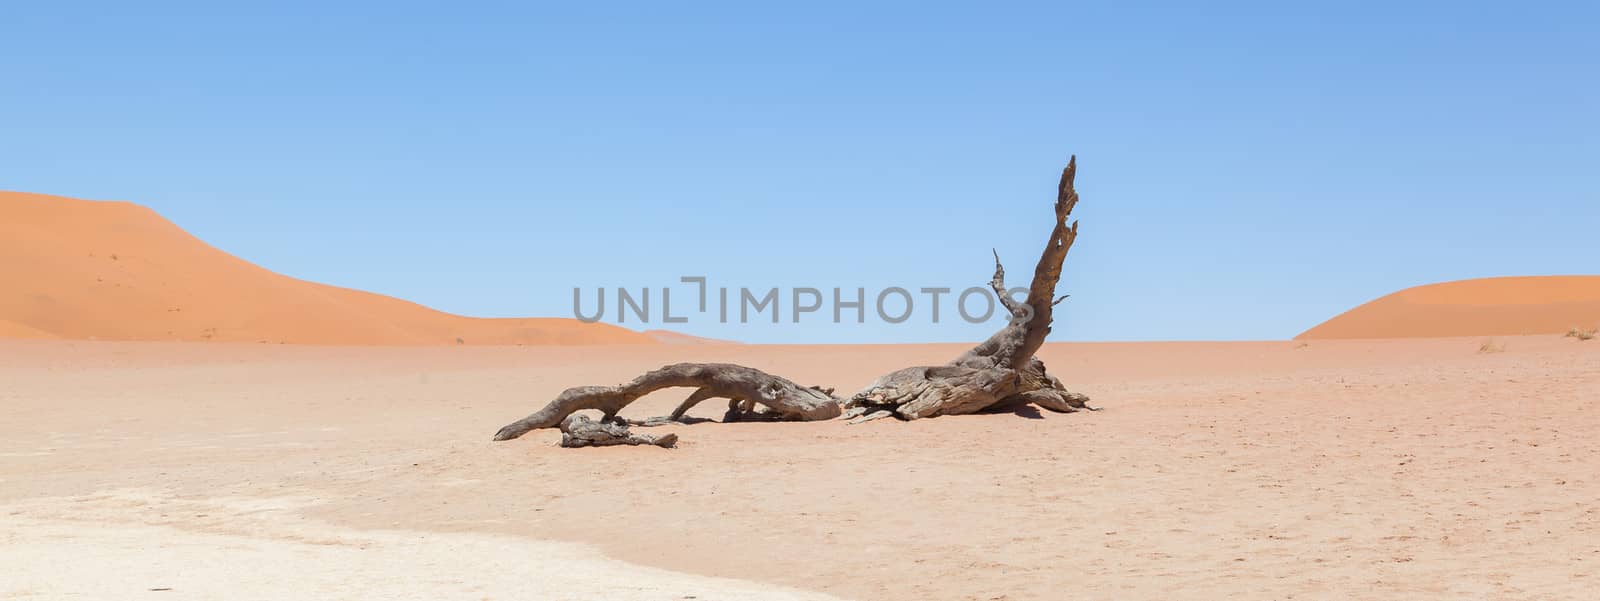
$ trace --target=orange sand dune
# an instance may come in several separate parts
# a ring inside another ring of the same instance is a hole
[[[0,320],[0,338],[44,339],[51,339],[56,338],[56,336],[25,325],[19,324],[4,320]]]
[[[1590,328],[1600,326],[1600,276],[1537,276],[1533,277],[1505,277],[1454,281],[1410,288],[1361,305],[1300,334],[1296,339],[1435,337],[1560,333],[1575,327]]]
[[[583,323],[565,318],[481,319],[452,315],[392,297],[309,282],[277,274],[209,246],[147,208],[132,203],[89,201],[35,194],[0,191],[0,337],[129,340],[231,341],[315,344],[387,345],[471,344],[601,344],[656,343],[653,337],[612,325]]]

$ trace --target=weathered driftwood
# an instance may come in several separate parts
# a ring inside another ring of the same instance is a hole
[[[668,434],[655,436],[631,433],[625,424],[614,421],[594,421],[582,415],[570,415],[560,423],[560,430],[564,433],[559,446],[571,448],[599,446],[632,445],[652,445],[667,448],[673,447],[678,439],[676,434]]]
[[[637,399],[657,390],[674,387],[691,387],[697,389],[669,416],[641,422],[644,426],[680,420],[688,410],[703,401],[715,398],[729,399],[729,408],[723,421],[754,420],[824,420],[838,417],[842,411],[840,400],[831,394],[832,390],[798,385],[791,381],[753,368],[730,364],[698,363],[681,363],[663,367],[640,376],[621,386],[584,386],[567,389],[541,410],[499,429],[494,440],[514,439],[534,429],[554,427],[575,412],[583,410],[600,410],[605,421],[613,421],[619,411]]]
[[[906,368],[882,376],[847,401],[832,396],[832,389],[799,386],[788,380],[751,368],[729,364],[676,364],[649,372],[622,386],[587,386],[568,389],[542,410],[500,429],[494,440],[514,439],[533,429],[557,426],[578,410],[600,410],[606,422],[618,422],[617,413],[628,404],[653,391],[670,387],[692,387],[696,389],[671,415],[631,423],[642,426],[685,421],[685,412],[700,402],[714,398],[731,399],[723,421],[754,420],[827,420],[843,415],[858,423],[891,416],[907,419],[973,413],[1033,405],[1059,413],[1090,409],[1087,396],[1066,390],[1058,379],[1046,372],[1045,364],[1034,356],[1050,332],[1054,307],[1067,297],[1055,297],[1063,263],[1078,234],[1077,221],[1067,221],[1079,198],[1074,189],[1075,156],[1063,170],[1054,207],[1055,223],[1039,259],[1025,300],[1019,302],[1008,295],[999,255],[990,285],[1013,318],[994,335],[945,365]]]
[[[1004,280],[1004,270],[997,254],[991,286],[1013,319],[990,338],[943,366],[913,367],[886,374],[847,401],[847,416],[876,416],[887,410],[904,419],[974,413],[999,406],[1031,404],[1062,413],[1088,408],[1086,396],[1067,391],[1056,378],[1046,373],[1044,364],[1034,356],[1051,330],[1054,306],[1067,297],[1055,297],[1064,259],[1078,235],[1077,221],[1067,221],[1079,198],[1074,188],[1075,157],[1063,171],[1058,187],[1054,227],[1036,266],[1026,300],[1019,302],[1008,295]]]

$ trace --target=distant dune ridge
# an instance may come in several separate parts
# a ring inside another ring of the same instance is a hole
[[[1573,328],[1593,328],[1600,325],[1600,276],[1529,276],[1476,279],[1432,284],[1406,289],[1363,304],[1302,333],[1295,339],[1398,338],[1540,334],[1561,333]]]
[[[270,271],[212,247],[147,208],[127,202],[90,201],[28,193],[0,192],[0,338],[211,341],[369,345],[505,345],[656,344],[658,338],[609,324],[589,324],[566,318],[473,318],[444,313],[400,299],[295,279]]]
[[[699,337],[666,330],[655,329],[643,331],[658,342],[665,344],[740,344],[736,341]]]
[[[562,318],[474,318],[445,313],[393,297],[299,280],[270,271],[211,247],[149,209],[129,202],[91,201],[39,194],[0,191],[0,338],[265,342],[302,344],[395,345],[499,345],[690,344],[727,342],[660,330],[637,332],[613,325]],[[1600,276],[1531,276],[1464,280],[1413,287],[1368,302],[1301,333],[1295,339],[1392,338],[1541,334],[1600,326]]]

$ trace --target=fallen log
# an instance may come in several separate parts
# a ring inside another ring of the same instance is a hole
[[[617,386],[584,386],[569,388],[539,411],[501,428],[493,439],[499,441],[514,439],[532,430],[557,426],[573,413],[583,410],[600,410],[605,421],[612,421],[623,408],[646,394],[670,387],[691,387],[696,389],[670,415],[640,423],[646,425],[680,421],[691,408],[704,401],[715,398],[729,399],[729,409],[723,421],[753,420],[768,421],[810,421],[832,419],[842,414],[840,399],[831,395],[832,389],[802,386],[754,368],[730,364],[706,363],[681,363],[666,366],[642,375],[625,384]]]

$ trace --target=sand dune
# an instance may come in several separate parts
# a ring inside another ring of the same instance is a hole
[[[132,203],[89,201],[35,194],[0,192],[0,313],[0,337],[133,340],[223,341],[317,344],[386,345],[479,344],[502,345],[656,343],[651,336],[607,324],[587,324],[563,318],[472,318],[444,313],[392,297],[309,282],[277,274],[209,246],[147,208]]]
[[[56,336],[29,326],[4,320],[0,320],[0,338],[43,339],[47,339],[56,338]]]
[[[665,330],[656,329],[643,332],[658,342],[665,344],[739,344],[735,341],[725,340],[701,337]]]
[[[1302,333],[1296,339],[1381,338],[1516,335],[1564,332],[1573,327],[1592,328],[1600,325],[1600,276],[1538,276],[1534,277],[1505,277],[1455,281],[1409,288],[1366,303]]]

